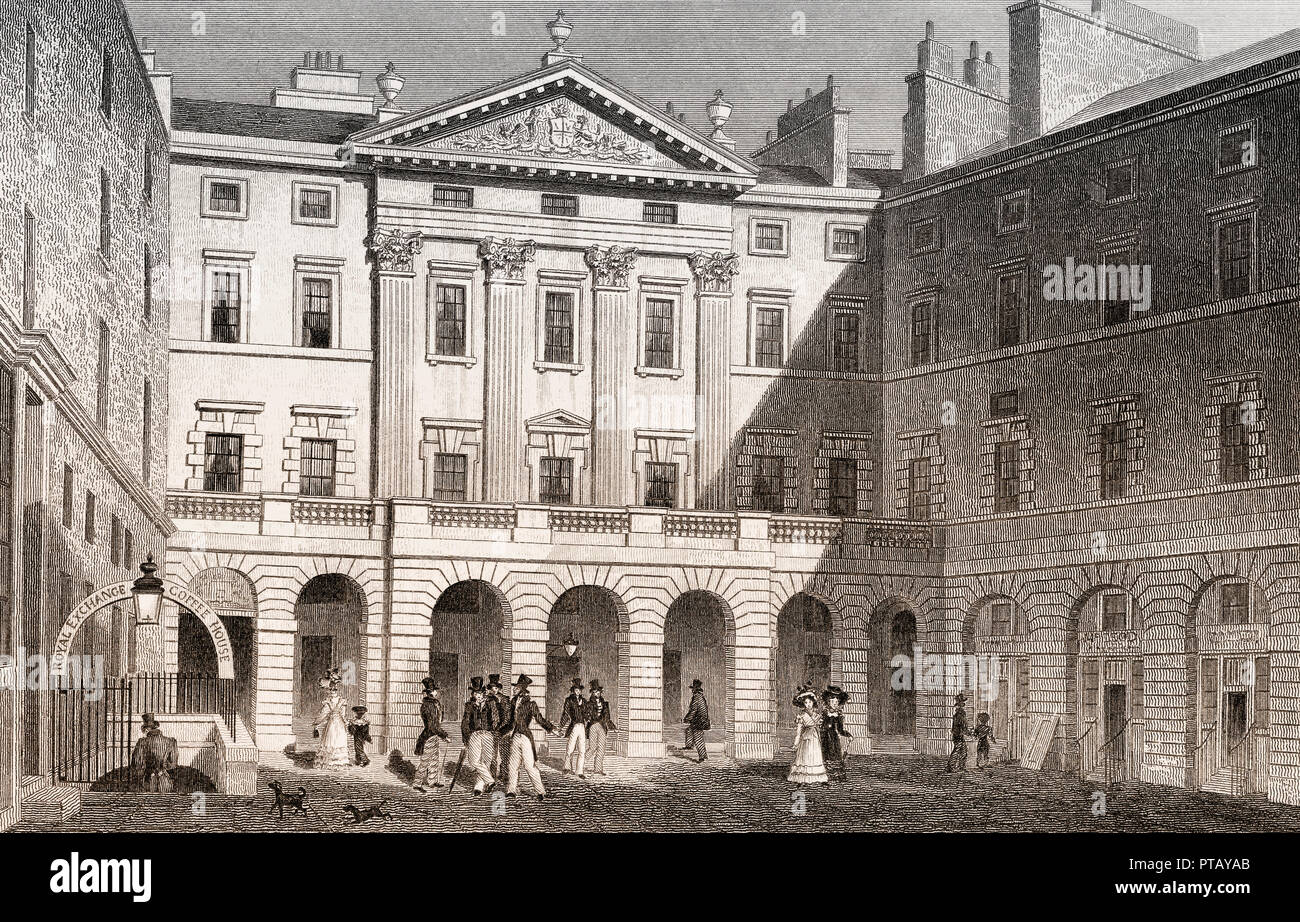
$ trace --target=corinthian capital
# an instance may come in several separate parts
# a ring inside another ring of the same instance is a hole
[[[493,237],[489,237],[480,242],[478,254],[484,264],[488,281],[519,281],[523,279],[525,265],[534,258],[536,250],[535,241],[510,238],[499,240]]]
[[[591,246],[585,252],[585,261],[593,272],[595,288],[627,288],[629,276],[640,253],[636,248],[613,246],[606,248]]]
[[[405,233],[399,230],[376,228],[367,243],[380,270],[387,272],[412,272],[414,257],[422,248],[422,235],[418,232]]]
[[[688,263],[695,276],[700,293],[726,295],[731,294],[731,281],[739,272],[739,256],[734,253],[715,252],[711,253],[701,251],[693,254],[688,258]]]

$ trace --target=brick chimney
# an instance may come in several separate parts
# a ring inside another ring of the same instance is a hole
[[[815,170],[833,187],[846,187],[848,180],[849,156],[848,146],[850,110],[840,105],[839,90],[831,75],[824,90],[815,94],[806,89],[804,100],[796,106],[792,100],[787,100],[787,111],[778,118],[776,137],[750,156],[759,165],[780,166],[803,166]]]
[[[1199,35],[1195,27],[1152,12],[1125,0],[1093,0],[1091,12],[1073,9],[1049,0],[1027,0],[1009,8],[1010,32],[1009,90],[1010,94],[1010,140],[1015,143],[1042,135],[1105,95],[1157,77],[1200,60]]]
[[[139,53],[147,71],[152,87],[166,126],[170,131],[173,87],[173,74],[169,72],[158,72],[156,64],[156,52],[148,47],[147,38],[140,41]]]
[[[372,114],[375,110],[374,96],[360,93],[361,72],[345,70],[342,55],[323,51],[311,51],[304,54],[303,63],[292,71],[290,88],[277,88],[272,92],[271,103],[278,107]]]
[[[908,89],[908,110],[903,119],[903,180],[910,181],[947,167],[1006,137],[1008,125],[1008,104],[1001,87],[1001,70],[993,62],[991,52],[981,58],[978,42],[970,42],[970,57],[965,61],[961,80],[953,75],[954,54],[951,47],[936,40],[934,22],[927,22],[925,38],[918,45],[918,70],[906,78]]]

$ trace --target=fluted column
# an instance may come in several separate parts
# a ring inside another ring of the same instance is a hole
[[[703,509],[728,509],[731,504],[730,430],[729,426],[732,282],[739,270],[737,254],[717,252],[712,253],[698,252],[689,257],[689,264],[694,274],[697,288],[696,394],[696,506]]]
[[[378,270],[379,296],[377,441],[377,490],[380,497],[415,496],[420,492],[418,478],[419,414],[415,408],[414,377],[417,359],[414,257],[422,248],[421,234],[379,228],[372,235],[369,245]]]
[[[592,441],[593,455],[594,503],[600,506],[622,506],[634,504],[635,473],[632,469],[632,446],[626,411],[628,383],[634,373],[636,344],[635,313],[632,307],[628,280],[638,256],[637,249],[614,246],[606,248],[593,246],[586,249],[585,259],[593,274],[593,351],[592,366],[594,417]]]
[[[525,436],[521,400],[526,358],[531,352],[523,299],[525,265],[535,257],[535,242],[490,238],[481,241],[478,254],[484,263],[486,275],[484,442],[483,450],[484,498],[487,502],[526,502],[530,498],[525,459]]]

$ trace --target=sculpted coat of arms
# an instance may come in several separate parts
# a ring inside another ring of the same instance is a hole
[[[496,153],[522,154],[558,159],[580,159],[633,164],[647,164],[655,161],[654,147],[638,141],[565,101],[532,108],[521,115],[510,116],[471,132],[451,138],[448,143],[459,149]]]

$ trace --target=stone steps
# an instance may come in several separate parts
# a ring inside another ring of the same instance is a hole
[[[37,776],[27,776],[22,780],[20,796],[22,823],[47,824],[56,824],[65,822],[81,812],[81,792],[77,787],[52,785],[47,779]]]

